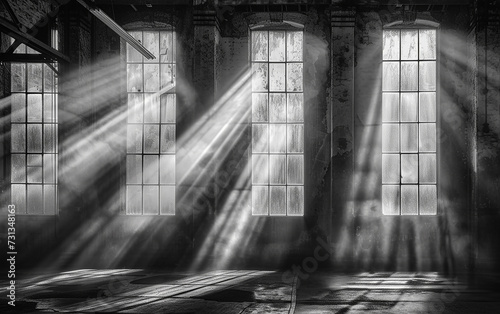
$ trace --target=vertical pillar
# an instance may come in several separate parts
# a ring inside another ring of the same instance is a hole
[[[333,239],[340,240],[340,230],[349,226],[344,226],[352,216],[353,188],[353,174],[354,154],[353,150],[354,128],[353,118],[354,100],[354,67],[355,53],[354,48],[355,14],[354,9],[333,7],[331,13],[331,79],[332,101],[331,119],[332,129],[331,157],[332,171],[332,201],[331,208],[332,214],[333,232],[337,234]]]
[[[68,219],[77,221],[85,216],[86,211],[93,208],[95,189],[93,193],[86,188],[90,186],[86,173],[88,162],[85,158],[91,158],[90,150],[94,149],[85,134],[92,124],[93,113],[91,95],[91,74],[89,70],[91,59],[91,46],[90,17],[89,13],[77,3],[73,3],[66,6],[61,17],[64,27],[62,34],[63,52],[70,57],[70,63],[60,63],[59,90],[59,176],[58,180],[59,192],[59,207],[61,211],[61,217],[68,217]]]
[[[195,109],[192,113],[192,121],[199,121],[202,115],[210,115],[216,101],[218,72],[217,59],[217,54],[220,36],[219,26],[213,1],[208,1],[201,5],[195,5],[193,18],[194,30],[194,49],[193,84],[197,95]],[[220,161],[212,159],[203,169],[203,173],[197,175],[202,176],[189,189],[194,192],[195,197],[192,211],[193,244],[195,249],[199,249],[207,235],[215,218],[217,202],[220,192],[214,181]],[[208,138],[203,134],[196,134],[201,140],[197,146],[204,145],[204,149],[212,150],[217,149],[214,145],[213,138]],[[208,119],[203,126],[210,130],[217,130],[217,123],[222,122]],[[214,124],[212,126],[205,124]]]

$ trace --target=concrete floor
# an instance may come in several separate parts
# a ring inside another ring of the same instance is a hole
[[[436,273],[365,273],[353,275],[344,275],[318,271],[309,276],[293,277],[288,273],[269,271],[239,270],[216,271],[194,274],[185,272],[165,273],[131,269],[105,270],[82,269],[54,274],[30,275],[16,282],[16,307],[8,306],[5,292],[1,295],[0,313],[52,313],[56,312],[75,313],[252,313],[468,313],[500,313],[500,292],[482,289],[469,289],[463,284],[440,276]],[[4,279],[1,287],[9,286]]]

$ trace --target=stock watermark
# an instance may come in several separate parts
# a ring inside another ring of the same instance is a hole
[[[16,212],[15,205],[8,205],[7,226],[8,224],[7,233],[7,259],[9,267],[7,275],[8,278],[7,297],[9,299],[8,304],[11,306],[15,306],[16,296],[16,284],[15,280],[16,276],[16,257],[17,253],[16,248],[16,230],[15,226],[16,220]]]

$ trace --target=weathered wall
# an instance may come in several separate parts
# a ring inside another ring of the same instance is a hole
[[[500,57],[500,34],[497,22],[486,24],[486,19],[480,19],[480,25],[477,29],[477,56],[478,64],[477,79],[478,83],[477,104],[477,186],[477,197],[476,201],[478,226],[477,225],[478,245],[475,253],[478,260],[477,271],[488,271],[497,270],[500,265],[500,256],[497,248],[500,244],[500,233],[498,228],[500,209],[500,143],[499,139],[500,133],[500,107],[498,102],[500,95],[500,81],[499,77]],[[484,125],[488,122],[488,128]]]

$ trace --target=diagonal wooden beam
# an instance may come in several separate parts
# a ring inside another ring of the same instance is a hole
[[[45,55],[49,58],[53,60],[69,62],[70,61],[69,57],[32,36],[19,30],[18,28],[9,21],[2,17],[0,17],[0,28],[3,32],[12,37],[22,42],[28,46]]]
[[[149,59],[155,59],[155,56],[149,51],[139,42],[132,36],[121,27],[112,19],[107,15],[100,9],[94,5],[88,4],[86,0],[76,0],[84,7],[93,15],[107,26],[128,43],[146,58]]]

